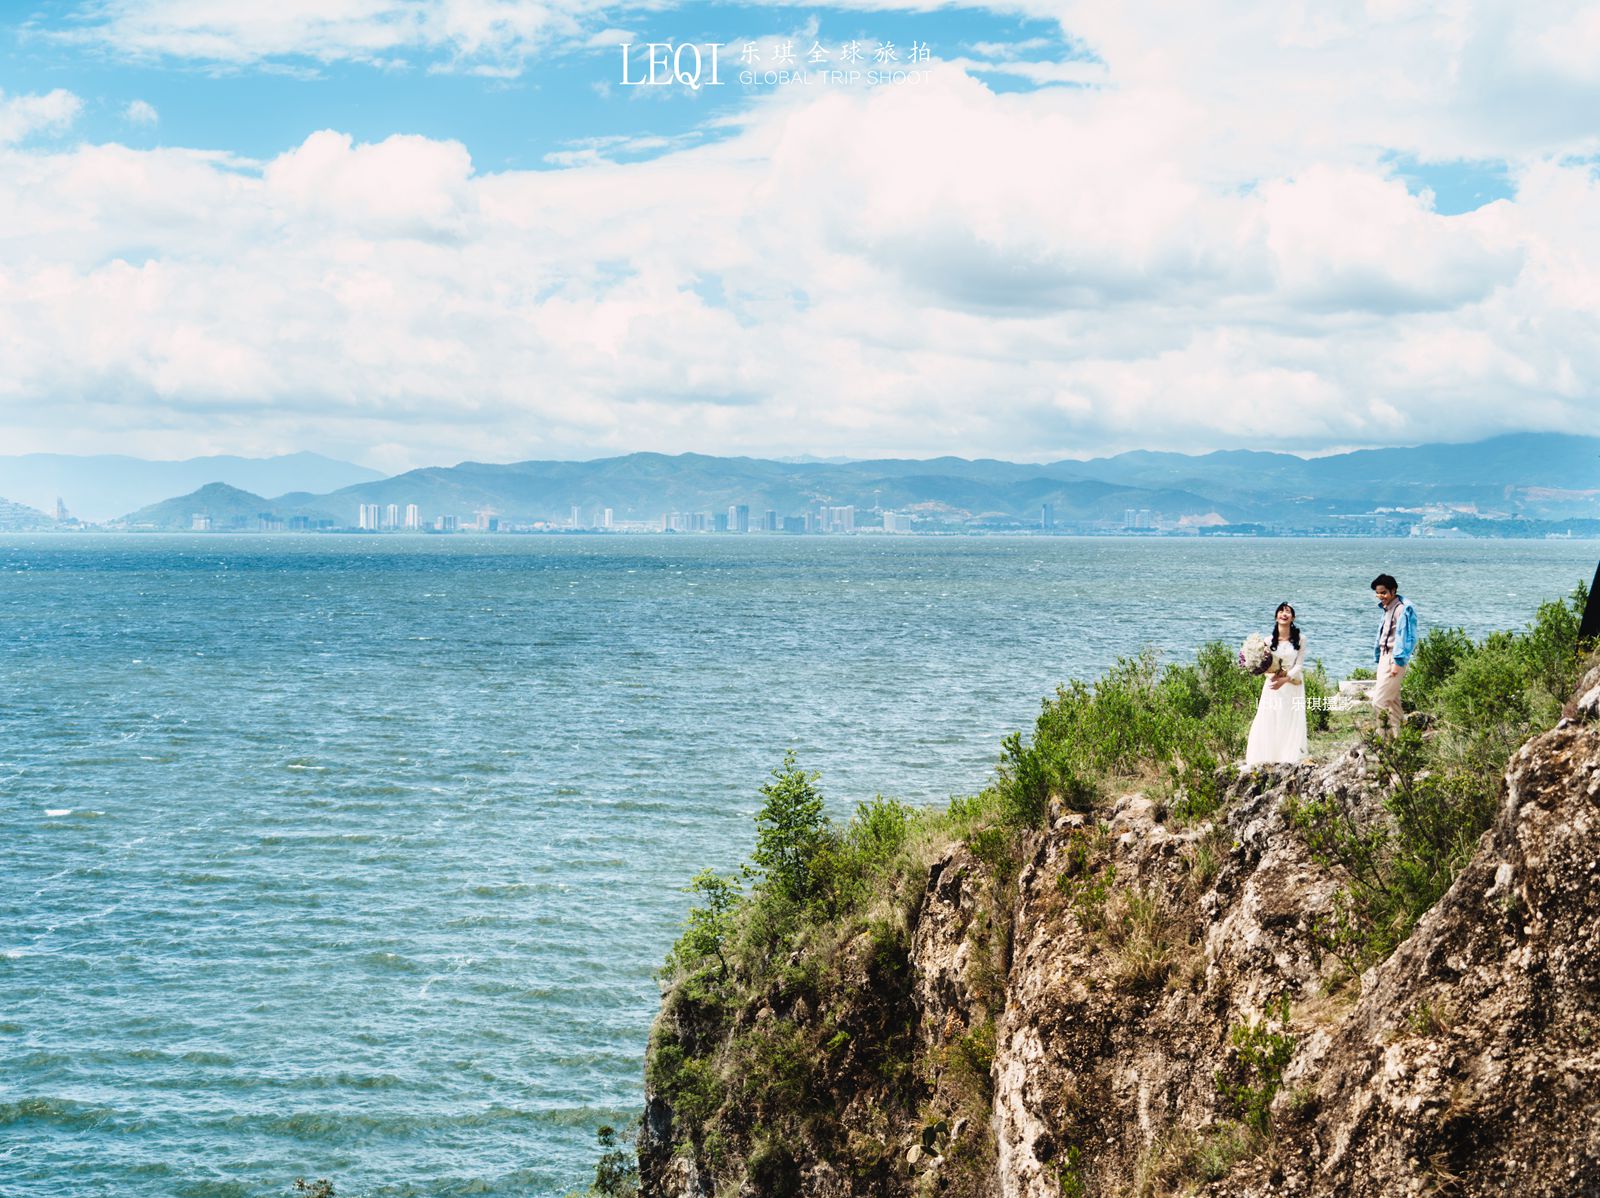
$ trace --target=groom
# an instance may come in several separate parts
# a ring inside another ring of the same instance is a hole
[[[1386,736],[1396,736],[1404,720],[1400,696],[1402,679],[1417,644],[1416,615],[1413,606],[1398,593],[1397,580],[1385,572],[1372,581],[1371,586],[1384,613],[1374,648],[1377,678],[1372,694],[1372,703],[1378,711],[1380,733]]]

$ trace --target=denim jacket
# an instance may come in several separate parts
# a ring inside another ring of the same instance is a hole
[[[1400,609],[1396,616],[1396,629],[1393,652],[1393,661],[1396,666],[1406,666],[1417,645],[1417,620],[1414,606],[1397,594],[1395,601]],[[1374,645],[1374,663],[1381,661],[1381,647],[1383,628],[1389,614],[1386,608],[1384,612],[1384,620],[1380,622]]]

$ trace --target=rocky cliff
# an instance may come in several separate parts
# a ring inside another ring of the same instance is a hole
[[[1338,813],[1351,838],[1388,817],[1391,780],[1360,742],[1319,763],[1229,775],[1224,801],[1211,819],[1176,821],[1161,801],[1132,790],[1084,812],[1054,806],[1044,826],[1026,834],[1013,864],[961,841],[941,852],[906,903],[902,938],[863,932],[838,948],[830,977],[780,977],[733,1018],[733,1029],[698,1024],[693,997],[669,993],[654,1042],[694,1056],[753,1027],[788,1025],[804,1059],[792,1063],[793,1087],[819,1115],[786,1123],[783,1137],[751,1138],[762,1114],[702,1093],[694,1109],[655,1072],[639,1149],[644,1193],[652,1198],[964,1194],[1070,1198],[1098,1195],[1354,1196],[1443,1195],[1600,1196],[1600,670],[1590,670],[1560,725],[1527,741],[1506,765],[1498,815],[1444,895],[1384,959],[1357,972],[1332,946],[1352,882],[1307,833],[1306,810]]]

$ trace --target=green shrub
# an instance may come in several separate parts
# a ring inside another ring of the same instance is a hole
[[[720,876],[708,869],[697,875],[686,890],[705,897],[705,905],[691,908],[685,921],[683,933],[669,951],[664,973],[668,977],[681,974],[693,977],[704,973],[709,967],[714,966],[714,981],[726,980],[729,968],[725,948],[740,895],[737,879]]]
[[[1438,769],[1419,733],[1409,728],[1392,740],[1370,734],[1367,742],[1387,790],[1382,804],[1388,820],[1369,824],[1358,823],[1333,799],[1288,806],[1290,821],[1302,833],[1316,861],[1341,866],[1349,879],[1333,910],[1314,932],[1317,943],[1354,973],[1387,956],[1409,934],[1419,918],[1436,903],[1472,855],[1498,804],[1498,780],[1458,770]]]
[[[1474,643],[1462,628],[1431,628],[1419,641],[1402,683],[1402,696],[1408,706],[1414,709],[1430,708],[1441,686],[1474,650]]]
[[[1264,1135],[1267,1129],[1271,1102],[1281,1085],[1283,1073],[1293,1056],[1296,1040],[1288,1031],[1289,1010],[1288,999],[1285,995],[1276,1011],[1269,1006],[1265,1018],[1232,1028],[1229,1037],[1235,1058],[1229,1070],[1216,1072],[1216,1083],[1219,1094],[1233,1107],[1247,1126]],[[1271,1027],[1274,1015],[1282,1031],[1273,1031]]]
[[[1215,755],[1202,748],[1193,751],[1190,757],[1169,766],[1168,780],[1169,790],[1173,798],[1169,812],[1180,823],[1208,818],[1221,808],[1226,790],[1219,777],[1220,763]]]
[[[855,815],[842,834],[823,841],[811,861],[813,899],[822,905],[830,917],[843,916],[872,901],[883,889],[884,876],[894,871],[909,837],[915,812],[910,807],[880,795],[858,805]]]
[[[1063,1154],[1060,1162],[1055,1166],[1060,1198],[1088,1198],[1089,1190],[1080,1173],[1081,1163],[1081,1150],[1075,1145],[1069,1145]]]
[[[1030,741],[1015,733],[1005,739],[995,787],[1001,822],[1026,827],[1041,824],[1052,798],[1059,798],[1068,810],[1092,811],[1107,779],[1168,764],[1175,790],[1191,789],[1197,794],[1188,809],[1196,809],[1216,799],[1212,782],[1218,763],[1241,752],[1259,695],[1260,680],[1238,671],[1232,651],[1220,642],[1210,642],[1199,649],[1194,662],[1161,668],[1153,651],[1118,660],[1094,685],[1076,681],[1058,688],[1055,696],[1045,701]]]
[[[946,1049],[946,1067],[949,1081],[957,1101],[969,1114],[986,1116],[992,1105],[993,1097],[992,1069],[997,1047],[996,1026],[991,1018],[977,1024],[954,1040]]]
[[[805,1031],[788,1020],[776,1016],[761,1019],[748,1031],[734,1037],[729,1046],[729,1075],[740,1085],[742,1103],[760,1119],[778,1119],[804,1111],[810,1106],[816,1077],[814,1045]]]
[[[651,1044],[646,1063],[647,1083],[672,1106],[675,1117],[690,1125],[702,1124],[712,1116],[721,1104],[722,1092],[714,1065],[710,1060],[686,1054],[680,1041],[674,1036],[668,1035]]]
[[[1306,706],[1308,733],[1327,731],[1331,725],[1331,711],[1328,705],[1330,698],[1337,693],[1337,686],[1329,677],[1322,662],[1319,658],[1312,666],[1303,672],[1303,696]]]

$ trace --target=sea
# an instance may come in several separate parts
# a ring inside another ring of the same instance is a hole
[[[1134,537],[86,535],[0,537],[0,1194],[76,1198],[247,1198],[290,1195],[295,1177],[331,1179],[340,1198],[403,1195],[566,1195],[592,1178],[597,1126],[622,1124],[643,1106],[642,1059],[660,994],[656,972],[690,904],[684,887],[701,868],[733,871],[752,849],[760,786],[793,748],[840,820],[876,793],[922,806],[985,787],[1006,733],[1031,727],[1045,695],[1147,648],[1181,661],[1202,642],[1267,631],[1279,601],[1294,603],[1310,650],[1336,677],[1369,662],[1378,613],[1368,583],[1380,570],[1396,574],[1425,627],[1515,628],[1593,575],[1600,543],[1579,541],[1179,539]]]

